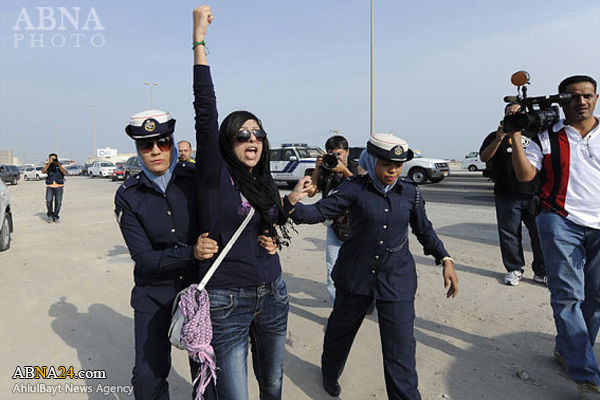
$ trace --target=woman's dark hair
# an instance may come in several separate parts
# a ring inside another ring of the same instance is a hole
[[[237,158],[233,152],[233,148],[236,134],[244,123],[248,120],[253,120],[257,122],[260,128],[264,130],[262,123],[255,115],[247,111],[240,110],[232,112],[225,118],[221,124],[219,132],[219,142],[221,154],[229,165],[234,165],[236,164],[243,165]],[[253,175],[257,176],[261,176],[266,174],[270,174],[270,148],[267,137],[263,142],[263,147],[260,159],[257,164],[253,169]]]
[[[219,132],[219,146],[221,154],[228,168],[230,174],[235,184],[243,195],[261,216],[262,229],[268,229],[270,236],[277,240],[278,247],[289,244],[290,236],[285,226],[288,219],[286,214],[283,210],[281,199],[277,186],[270,173],[270,149],[267,138],[263,139],[262,153],[256,166],[251,170],[238,159],[233,150],[235,136],[246,120],[255,120],[261,129],[263,129],[261,121],[253,114],[247,111],[235,111],[228,115],[221,124]],[[281,234],[276,233],[275,225],[279,226]]]

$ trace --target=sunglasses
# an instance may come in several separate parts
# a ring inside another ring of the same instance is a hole
[[[161,151],[168,151],[173,147],[173,143],[171,137],[165,137],[155,140],[151,139],[143,140],[137,140],[136,143],[139,150],[143,153],[148,153],[153,149],[155,144]]]
[[[235,138],[235,140],[241,143],[245,143],[249,141],[253,133],[256,138],[257,141],[261,143],[263,142],[267,135],[267,134],[264,130],[260,129],[256,129],[252,130],[245,129],[237,132]]]

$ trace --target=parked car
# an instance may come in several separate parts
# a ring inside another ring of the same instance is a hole
[[[19,169],[16,165],[2,164],[0,167],[0,177],[3,182],[9,182],[13,185],[17,185],[20,178],[20,173]]]
[[[42,173],[43,167],[39,166],[38,167],[32,166],[30,167],[26,167],[24,171],[23,172],[23,176],[24,180],[28,181],[31,180],[37,180],[44,179],[47,177],[47,173]]]
[[[285,143],[280,147],[271,148],[270,172],[273,178],[276,182],[286,182],[288,186],[293,188],[302,177],[312,175],[315,167],[315,162],[318,155],[326,153],[321,148],[300,143]]]
[[[71,176],[75,176],[82,175],[82,167],[78,165],[67,165],[65,168],[67,175]]]
[[[89,174],[91,178],[98,177],[102,177],[107,178],[111,176],[113,172],[116,167],[112,162],[102,161],[95,161],[89,169]]]
[[[486,169],[486,163],[480,160],[478,151],[473,151],[466,155],[464,160],[462,161],[461,166],[462,169],[467,169],[472,172],[477,171],[482,171]]]
[[[11,238],[12,233],[14,229],[13,222],[10,198],[10,194],[8,189],[2,180],[0,180],[0,251],[5,251],[10,248]]]
[[[137,156],[132,156],[126,161],[125,166],[125,174],[124,179],[126,180],[130,177],[135,175],[141,172],[142,170],[140,163]]]
[[[85,163],[82,167],[82,175],[86,176],[89,175],[89,168],[90,168],[92,164],[90,163]]]
[[[419,184],[426,182],[428,180],[433,183],[437,183],[443,180],[445,177],[450,176],[450,169],[447,161],[440,159],[432,159],[423,157],[418,153],[415,152],[413,159],[403,163],[400,177],[407,177]],[[351,147],[349,157],[357,161],[364,147]]]
[[[115,169],[111,175],[111,179],[112,181],[123,180],[125,179],[125,166],[123,165],[118,165]]]

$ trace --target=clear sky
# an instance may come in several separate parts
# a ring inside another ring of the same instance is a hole
[[[194,141],[191,85],[192,81],[191,14],[194,7],[203,4],[189,1],[41,0],[1,0],[0,13],[0,149],[11,149],[26,162],[40,162],[49,152],[58,151],[60,158],[72,158],[80,162],[93,154],[92,109],[86,106],[95,105],[97,148],[116,148],[121,153],[134,152],[133,142],[123,132],[131,114],[150,108],[150,88],[144,81],[159,83],[152,90],[153,108],[169,110],[177,120],[176,138]],[[559,82],[568,75],[587,74],[600,80],[600,2],[596,0],[375,0],[375,131],[394,133],[427,156],[458,159],[479,147],[485,135],[495,129],[502,116],[503,96],[517,93],[509,78],[513,72],[523,69],[531,73],[530,95],[555,94]],[[355,146],[364,146],[370,130],[369,82],[370,0],[219,0],[210,5],[216,17],[206,38],[221,118],[236,109],[249,109],[261,118],[273,145],[286,141],[305,142],[323,147],[332,130],[338,130]],[[77,30],[66,16],[61,24],[61,6],[75,17],[75,7],[80,7]],[[40,11],[46,15],[53,10],[56,27],[48,17],[40,21]]]

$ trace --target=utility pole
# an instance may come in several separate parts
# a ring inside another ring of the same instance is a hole
[[[143,84],[150,87],[150,108],[152,111],[153,107],[153,87],[155,87],[159,84],[158,83],[145,81]]]

